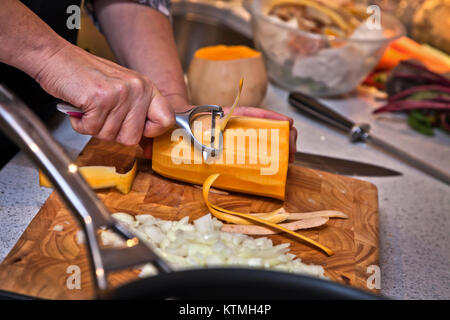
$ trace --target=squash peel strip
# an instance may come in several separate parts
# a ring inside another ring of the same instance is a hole
[[[248,215],[255,217],[274,223],[278,223],[286,221],[289,217],[289,214],[280,212],[280,209],[273,210],[275,211],[264,213],[251,213]],[[224,213],[224,217],[226,217],[225,221],[230,222],[235,224],[246,225],[253,225],[252,221],[234,216],[235,212],[227,209],[221,208],[214,204],[210,203],[211,207],[218,211]]]
[[[220,120],[218,127],[218,128],[222,133],[225,129],[227,124],[233,113],[235,109],[238,104],[242,90],[243,84],[243,78],[241,78],[239,83],[239,87],[237,95],[233,104],[229,112],[224,118]]]
[[[326,254],[330,256],[334,254],[332,250],[307,237],[268,221],[248,214],[233,212],[232,215],[247,219],[287,233],[295,237],[319,248],[325,252]],[[203,197],[206,204],[209,210],[213,215],[222,220],[228,221],[228,216],[222,211],[216,210],[217,206],[215,206],[208,200],[209,190],[214,182],[221,174],[212,174],[204,181],[203,188]],[[232,212],[231,210],[226,212]]]

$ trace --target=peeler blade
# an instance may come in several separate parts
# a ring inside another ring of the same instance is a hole
[[[202,153],[204,161],[208,161],[210,156],[210,155],[205,149]]]

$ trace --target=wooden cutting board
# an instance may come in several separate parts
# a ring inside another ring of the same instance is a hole
[[[369,265],[378,265],[378,209],[377,190],[375,186],[367,182],[292,165],[289,169],[285,207],[288,212],[303,212],[329,209],[340,210],[350,216],[348,220],[332,219],[324,226],[301,232],[335,251],[335,255],[329,257],[313,248],[292,238],[280,235],[271,236],[274,243],[291,242],[291,251],[306,263],[319,264],[325,268],[327,276],[335,281],[366,289],[366,280],[371,275],[366,272]],[[63,204],[56,193],[52,193],[6,258],[0,266],[0,289],[50,299],[85,299],[94,297],[85,246],[77,243],[77,224]],[[179,219],[188,214],[193,220],[207,213],[207,209],[203,202],[200,188],[164,178],[151,171],[151,162],[142,158],[139,148],[127,147],[92,139],[77,160],[79,165],[115,165],[119,172],[125,172],[132,167],[134,159],[138,158],[138,172],[131,193],[123,195],[114,190],[103,190],[96,193],[112,212],[126,212],[132,214],[151,214],[157,217],[170,220]],[[211,200],[223,207],[243,212],[263,212],[275,209],[282,205],[282,201],[231,193],[227,195],[211,194]],[[68,268],[71,264],[78,266],[81,271],[81,289],[67,289]],[[114,274],[110,278],[112,285],[118,285],[136,278],[138,271],[129,270]],[[62,231],[53,230],[56,225],[64,226]]]

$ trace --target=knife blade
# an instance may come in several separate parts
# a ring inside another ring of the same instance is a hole
[[[398,176],[403,174],[400,172],[379,166],[362,162],[319,155],[311,154],[310,153],[296,152],[294,158],[294,164],[305,167],[324,171],[337,174],[353,176],[379,177]]]
[[[389,154],[415,168],[447,184],[450,184],[450,174],[441,170],[426,162],[398,148],[397,147],[378,138],[369,132],[370,128],[369,124],[357,124],[326,106],[314,98],[298,92],[290,93],[288,100],[291,105],[301,112],[316,120],[322,121],[331,126],[348,134],[351,142],[364,142],[373,146],[380,150]]]

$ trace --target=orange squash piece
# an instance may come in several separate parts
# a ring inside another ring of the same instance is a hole
[[[212,174],[219,172],[220,176],[215,183],[216,188],[274,198],[284,200],[289,156],[289,122],[247,117],[234,117],[230,118],[223,135],[223,152],[210,163],[205,163],[202,159],[201,152],[195,149],[188,139],[181,138],[176,134],[171,138],[174,131],[170,131],[159,137],[155,138],[153,143],[152,166],[154,171],[166,177],[195,184],[202,185],[206,178]],[[205,117],[202,122],[206,125],[210,117]]]
[[[117,173],[115,167],[101,166],[91,166],[79,167],[78,169],[80,173],[87,182],[91,188],[95,189],[99,189],[113,187],[117,189],[120,193],[126,194],[130,192],[134,179],[136,175],[137,167],[137,163],[135,162],[131,170],[123,174]],[[39,181],[41,186],[46,187],[52,187],[52,185],[46,176],[39,169]]]

